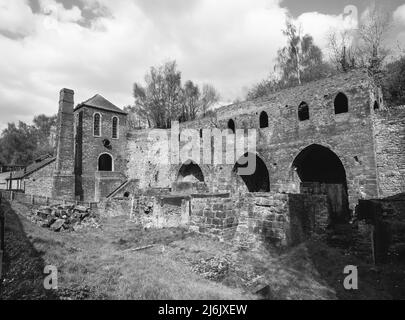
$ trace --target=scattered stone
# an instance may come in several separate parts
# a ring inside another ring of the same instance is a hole
[[[53,231],[57,232],[68,231],[76,231],[85,228],[100,228],[100,225],[98,221],[98,217],[90,210],[92,209],[80,205],[76,206],[72,205],[59,205],[47,206],[42,206],[38,209],[32,211],[29,217],[31,221],[44,228],[48,228]]]
[[[59,219],[51,225],[50,229],[56,232],[60,231],[62,227],[65,223],[65,220],[63,219]]]

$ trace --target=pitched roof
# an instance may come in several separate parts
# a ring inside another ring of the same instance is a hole
[[[75,111],[85,106],[103,110],[109,111],[126,115],[127,113],[110,102],[102,96],[98,94],[96,94],[96,95],[89,99],[79,104],[75,109]]]
[[[17,171],[12,172],[11,179],[14,180],[18,179],[22,179],[50,164],[56,160],[56,157],[50,156],[51,155],[47,155],[39,158],[35,160],[35,162],[29,165],[24,169]],[[10,180],[9,176],[7,180]]]

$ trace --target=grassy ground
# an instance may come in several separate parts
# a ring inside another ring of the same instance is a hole
[[[338,248],[332,248],[321,241],[312,241],[283,253],[264,249],[260,252],[239,251],[229,245],[209,238],[188,233],[182,229],[144,230],[121,217],[103,220],[101,229],[88,229],[73,233],[54,233],[33,224],[24,217],[29,211],[29,207],[17,203],[2,205],[6,213],[7,225],[6,229],[7,253],[2,298],[7,299],[181,299],[189,300],[200,299],[364,299],[374,298],[379,299],[404,298],[404,267],[395,270],[386,268],[376,269],[352,255]],[[342,286],[344,265],[359,265],[360,290],[353,292],[345,291]],[[45,265],[58,266],[59,289],[52,293],[44,290],[42,284],[44,276],[42,272]],[[140,251],[131,251],[131,249],[153,244],[153,247]],[[264,287],[263,295],[253,294]]]

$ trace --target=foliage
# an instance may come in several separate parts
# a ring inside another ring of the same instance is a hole
[[[337,69],[341,71],[346,71],[357,68],[368,68],[372,73],[376,74],[381,71],[384,62],[390,50],[385,47],[384,42],[385,37],[390,27],[390,17],[386,10],[382,7],[371,5],[360,20],[358,28],[353,30],[346,30],[338,32],[335,30],[330,33],[328,46],[330,51],[330,57],[332,62]]]
[[[403,56],[397,60],[387,64],[384,70],[383,93],[385,100],[389,106],[405,105],[405,56]]]
[[[277,55],[275,69],[276,73],[270,74],[268,78],[255,85],[248,91],[247,98],[249,100],[259,98],[282,89],[291,87],[323,78],[335,73],[331,65],[324,61],[322,52],[320,48],[314,44],[313,37],[307,34],[302,36],[300,28],[294,25],[291,19],[286,20],[286,27],[283,33],[287,39],[287,45],[279,50]]]
[[[53,152],[53,144],[50,138],[52,129],[56,124],[56,116],[49,117],[45,115],[39,115],[34,118],[32,126],[20,121],[16,124],[14,123],[9,123],[7,128],[3,130],[0,139],[0,163],[7,165],[26,165],[33,161],[36,157]]]
[[[175,60],[158,67],[151,67],[149,72],[145,77],[145,86],[135,82],[133,93],[135,100],[135,105],[126,109],[131,113],[136,113],[138,117],[138,122],[146,121],[149,127],[166,128],[170,128],[172,121],[187,121],[196,119],[198,115],[204,115],[212,105],[219,100],[219,94],[213,86],[205,84],[201,89],[191,81],[186,81],[183,88],[181,78],[181,72],[177,70],[177,65]]]

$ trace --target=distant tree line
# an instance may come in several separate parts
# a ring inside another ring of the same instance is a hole
[[[56,115],[51,117],[44,115],[39,115],[34,117],[32,124],[27,124],[21,121],[17,123],[9,123],[6,129],[3,130],[0,139],[0,165],[28,165],[35,159],[46,154],[54,154],[54,139],[52,139],[52,130],[56,125]]]

